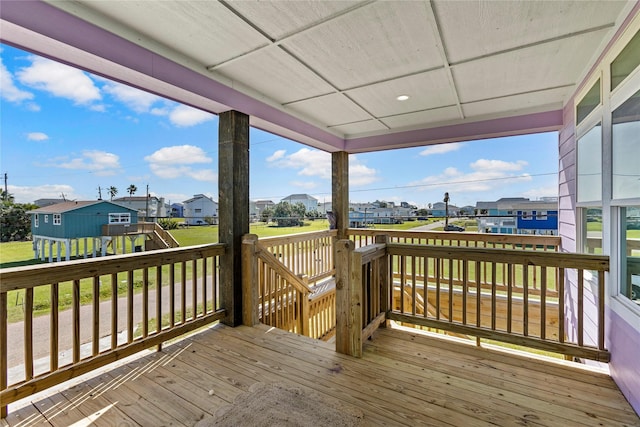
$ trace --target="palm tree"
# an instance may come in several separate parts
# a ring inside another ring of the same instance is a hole
[[[129,192],[130,197],[137,191],[137,187],[135,185],[131,184],[127,189],[128,194]]]
[[[114,196],[115,197],[118,192],[117,188],[114,186],[110,186],[108,190],[110,195],[110,200],[113,200]]]
[[[15,203],[14,202],[14,195],[13,195],[9,193],[4,190],[0,190],[0,200],[9,204]]]

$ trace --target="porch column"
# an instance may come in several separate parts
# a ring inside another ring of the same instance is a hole
[[[347,229],[349,226],[349,184],[348,180],[349,174],[349,161],[347,152],[342,151],[332,153],[332,210],[336,218],[337,240],[347,239]]]
[[[227,249],[220,261],[220,297],[221,307],[227,311],[227,315],[221,322],[231,326],[242,325],[242,264],[241,259],[242,237],[249,232],[249,115],[236,111],[228,111],[219,115],[219,157],[218,178],[219,200],[219,242],[227,244]]]

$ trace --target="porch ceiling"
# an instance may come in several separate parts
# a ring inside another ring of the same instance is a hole
[[[3,1],[0,11],[2,23],[1,41],[41,53],[215,113],[235,109],[251,115],[253,125],[321,149],[356,152],[557,129],[562,123],[562,109],[636,1],[565,1],[543,2],[521,1],[331,1],[250,1],[130,1],[124,2],[79,0],[42,2]],[[395,100],[398,95],[409,95],[408,101]]]

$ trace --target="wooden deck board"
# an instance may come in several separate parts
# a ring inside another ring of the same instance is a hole
[[[333,345],[261,325],[252,328],[246,327],[233,328],[218,326],[165,346],[163,351],[142,356],[122,366],[104,369],[80,383],[11,405],[9,415],[0,426],[69,425],[192,425],[230,403],[256,383],[280,383],[314,391],[360,408],[365,414],[366,425],[484,426],[489,425],[580,426],[639,426],[640,421],[609,376],[589,369],[575,367],[565,361],[551,362],[432,337],[406,329],[382,329],[365,345],[364,358],[358,359],[335,353]]]

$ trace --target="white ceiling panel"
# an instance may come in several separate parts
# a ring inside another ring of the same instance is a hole
[[[116,1],[100,0],[98,1],[83,2],[84,6],[99,12],[130,28],[136,28],[142,35],[197,61],[206,66],[220,63],[267,44],[268,40],[221,3],[214,1]]]
[[[321,123],[325,123],[328,127],[332,127],[348,123],[367,120],[373,118],[369,114],[342,94],[335,93],[290,104],[286,107],[291,110],[311,118]]]
[[[577,37],[559,40],[460,64],[452,67],[452,72],[461,102],[465,103],[509,95],[550,89],[556,87],[577,84],[576,78],[593,55],[593,46],[597,46],[603,35],[604,30]],[[562,68],[556,65],[562,63]]]
[[[389,129],[377,120],[368,120],[366,121],[358,122],[335,126],[331,128],[340,132],[346,135],[352,136],[359,135],[367,133],[377,133],[381,131],[385,131]]]
[[[41,38],[20,37],[21,31],[3,32],[4,41],[95,72],[215,113],[232,109],[244,112],[263,128],[327,150],[339,150],[350,146],[359,151],[426,143],[433,127],[459,125],[466,138],[470,136],[468,122],[486,119],[498,125],[506,122],[490,119],[513,117],[523,129],[530,124],[522,112],[545,113],[540,128],[559,127],[562,121],[561,110],[609,41],[631,20],[627,15],[640,15],[638,1],[562,0],[549,1],[509,0],[339,1],[165,0],[161,1],[47,0],[43,1],[2,1],[1,21],[40,34]],[[149,84],[147,80],[120,78],[126,74],[111,72],[124,67],[160,80],[162,85]],[[97,57],[116,67],[85,65],[102,63],[65,52],[64,45]],[[181,91],[157,91],[157,87],[175,86]],[[397,95],[409,95],[408,101],[398,102]],[[42,39],[56,40],[54,49]]]
[[[538,1],[439,1],[435,1],[434,8],[440,27],[449,62],[454,63],[536,43],[565,36],[605,25],[612,25],[626,2],[622,1],[607,0],[609,7],[602,9],[602,0],[590,1],[556,1],[552,2]]]
[[[521,112],[534,112],[539,109],[544,110],[562,108],[563,104],[559,99],[568,99],[572,92],[572,88],[566,87],[518,95],[510,96],[475,102],[462,104],[462,108],[465,118],[474,118],[500,115],[505,109],[514,113]]]
[[[437,44],[427,11],[427,5],[423,2],[378,2],[358,9],[283,43],[284,47],[302,61],[318,71],[322,76],[339,89],[344,90],[367,84],[414,73],[442,66],[443,61],[437,48]]]
[[[448,75],[444,69],[439,69],[406,77],[354,89],[346,92],[349,97],[353,99],[365,109],[377,117],[402,114],[456,104],[456,97],[449,84]],[[410,98],[401,102],[395,99],[400,95],[406,95]]]
[[[275,41],[303,30],[311,26],[316,25],[332,17],[368,2],[346,1],[276,1],[272,2],[266,1],[242,1],[230,1],[228,4]]]
[[[424,125],[420,124],[428,123],[431,125],[442,125],[460,119],[460,113],[457,106],[450,106],[448,107],[440,108],[424,111],[415,112],[401,115],[383,118],[381,121],[391,128],[396,130],[403,129],[414,129]]]
[[[269,97],[282,104],[335,92],[332,87],[306,67],[298,62],[277,46],[272,46],[219,67],[215,70],[228,78],[238,81]]]

